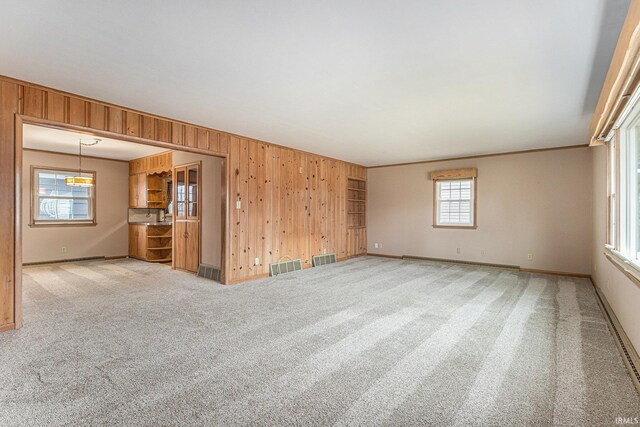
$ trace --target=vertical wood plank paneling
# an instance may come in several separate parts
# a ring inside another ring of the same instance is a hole
[[[142,127],[141,134],[142,137],[148,139],[156,139],[156,121],[153,117],[146,115],[142,115],[142,119],[141,123]]]
[[[172,134],[171,141],[173,144],[180,145],[184,145],[184,125],[177,123],[172,123]]]
[[[248,251],[248,217],[249,213],[248,192],[248,173],[249,167],[248,142],[245,138],[240,138],[239,143],[239,185],[238,192],[241,203],[241,208],[238,212],[239,216],[238,220],[240,225],[238,238],[239,242],[238,271],[238,278],[244,278],[248,277],[249,256]]]
[[[27,86],[24,86],[23,91],[23,114],[34,117],[40,118],[44,118],[45,100],[45,92],[39,89]]]
[[[272,207],[273,205],[273,154],[272,147],[266,143],[264,150],[264,183],[262,195],[263,197],[263,218],[264,236],[262,244],[262,273],[268,273],[268,265],[273,262],[273,223],[274,215]]]
[[[197,128],[197,141],[196,146],[201,149],[208,150],[210,150],[209,145],[209,133],[207,129],[201,128]]]
[[[83,100],[74,97],[70,97],[68,103],[68,122],[71,124],[81,126],[86,126],[86,105],[87,103]]]
[[[131,136],[140,137],[141,135],[141,115],[136,113],[125,111],[126,134]]]
[[[240,228],[239,211],[237,208],[237,202],[240,198],[239,187],[240,189],[239,181],[240,177],[239,172],[239,149],[240,145],[238,140],[234,137],[231,144],[228,157],[229,165],[229,181],[230,205],[229,209],[230,221],[230,233],[231,237],[230,248],[230,258],[229,262],[230,268],[229,274],[231,279],[237,279],[239,276],[239,232]]]
[[[107,107],[107,119],[108,117],[107,129],[108,131],[122,134],[123,133],[124,114],[123,110],[117,108],[111,107]]]
[[[220,152],[219,147],[219,139],[220,133],[216,131],[210,130],[208,133],[208,150],[214,152]]]
[[[47,97],[47,119],[63,123],[65,122],[66,110],[65,105],[66,107],[65,97],[62,95],[55,92],[48,92]]]
[[[171,134],[171,123],[168,121],[160,119],[155,119],[156,139],[163,142],[171,142],[172,135]]]
[[[219,136],[219,152],[225,154],[229,152],[229,141],[230,137],[228,134],[224,134],[220,133]]]
[[[257,160],[259,147],[257,142],[250,140],[248,142],[248,167],[247,171],[248,177],[248,212],[247,245],[248,261],[249,265],[248,269],[248,273],[251,277],[257,273],[254,263],[256,257],[260,257],[257,252],[257,241],[259,233],[258,226],[258,202],[257,204],[258,195],[257,172],[258,164]]]
[[[15,115],[18,111],[19,101],[19,89],[18,84],[0,81],[0,207],[2,211],[0,218],[0,230],[2,230],[2,236],[0,244],[0,325],[14,322],[14,286],[20,278],[14,277],[15,257],[14,259],[15,232],[14,228],[15,210],[14,198],[15,194],[15,145],[14,141],[15,123]],[[35,101],[29,109],[38,111]]]
[[[94,102],[89,104],[89,121],[88,126],[95,129],[100,130],[106,130],[106,111],[105,106]]]
[[[196,127],[188,125],[184,125],[184,145],[188,147],[196,148],[197,146],[197,131]]]

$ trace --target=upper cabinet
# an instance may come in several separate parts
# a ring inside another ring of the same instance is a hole
[[[134,208],[167,208],[169,196],[167,193],[167,181],[171,181],[172,161],[172,152],[167,152],[156,155],[130,161],[129,174],[129,207]]]

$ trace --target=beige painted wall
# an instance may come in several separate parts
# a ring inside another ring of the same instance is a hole
[[[199,161],[202,161],[202,201],[201,224],[202,230],[201,235],[202,263],[219,267],[221,267],[222,241],[221,227],[222,225],[222,189],[223,159],[217,157],[179,151],[174,151],[173,156],[173,162],[174,166],[178,166]]]
[[[636,350],[640,350],[640,310],[638,310],[638,301],[640,301],[640,288],[631,281],[604,256],[604,247],[606,240],[606,215],[607,195],[606,182],[607,184],[606,147],[592,147],[593,157],[593,187],[594,191],[593,204],[593,233],[594,237],[592,277],[597,286],[601,289],[629,338],[632,342]]]
[[[392,255],[408,255],[514,265],[524,268],[587,274],[591,272],[592,223],[591,154],[587,147],[578,148],[391,167],[368,169],[368,252]],[[429,178],[431,171],[465,167],[478,167],[477,200],[477,230],[433,229],[433,182]],[[380,248],[374,249],[375,242],[382,244]],[[533,260],[527,260],[528,254],[533,254]]]
[[[96,171],[97,175],[96,226],[62,227],[30,227],[31,173],[31,165],[72,169],[78,167],[78,157],[25,150],[23,154],[22,187],[22,215],[23,263],[51,261],[98,256],[126,256],[128,252],[127,210],[128,206],[128,163],[102,159],[83,159],[83,169]],[[67,247],[67,253],[62,252],[62,246]]]

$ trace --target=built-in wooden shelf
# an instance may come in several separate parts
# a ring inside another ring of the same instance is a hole
[[[347,187],[347,199],[348,203],[347,208],[347,224],[349,229],[366,228],[366,194],[367,190],[366,186],[367,184],[365,180],[353,178],[348,178]]]

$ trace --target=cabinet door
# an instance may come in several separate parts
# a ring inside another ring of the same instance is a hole
[[[197,272],[200,261],[200,253],[199,248],[200,244],[199,239],[199,222],[193,221],[186,222],[186,245],[185,264],[186,262],[185,270]]]
[[[146,173],[141,173],[137,175],[137,191],[138,195],[137,200],[137,207],[142,208],[147,207],[147,178]]]
[[[137,226],[135,225],[129,225],[129,256],[132,257],[138,257],[138,239]]]
[[[138,206],[137,205],[137,200],[138,188],[137,179],[138,175],[134,175],[130,175],[129,178],[129,207],[133,208]]]
[[[185,259],[186,253],[186,221],[174,222],[173,239],[173,254],[174,268],[183,270],[186,269],[186,263]]]
[[[143,225],[138,225],[138,234],[137,245],[138,257],[143,259],[147,259],[147,226]]]
[[[186,168],[176,168],[175,172],[174,185],[174,214],[177,219],[182,219],[186,218]]]
[[[187,218],[192,219],[199,219],[199,165],[192,165],[187,167],[187,192],[186,196],[187,202]]]

